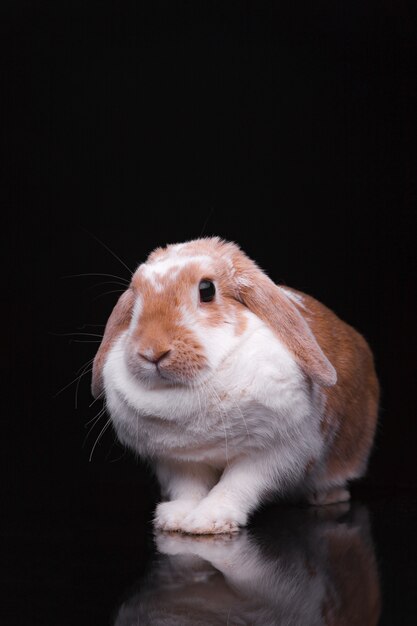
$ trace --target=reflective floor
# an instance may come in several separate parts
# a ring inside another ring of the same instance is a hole
[[[117,485],[103,485],[99,490],[94,482],[93,489],[77,499],[73,494],[65,505],[64,497],[56,507],[40,508],[29,517],[15,520],[9,531],[2,580],[5,599],[2,603],[6,624],[58,624],[134,626],[145,624],[169,626],[206,625],[338,625],[413,624],[416,618],[416,506],[408,494],[376,495],[366,502],[356,499],[352,504],[315,508],[292,508],[281,505],[271,505],[255,515],[249,527],[236,535],[196,538],[174,534],[154,534],[150,521],[153,503],[148,493],[130,504],[125,501],[126,492],[116,497]]]
[[[155,537],[157,552],[147,577],[130,592],[117,611],[114,623],[118,626],[126,626],[136,624],[257,624],[262,625],[285,624],[377,624],[381,608],[379,581],[375,555],[370,535],[368,514],[365,507],[354,506],[350,512],[348,505],[318,510],[294,510],[282,511],[278,518],[275,511],[269,511],[252,530],[243,530],[239,535],[195,538],[178,535],[159,534]]]

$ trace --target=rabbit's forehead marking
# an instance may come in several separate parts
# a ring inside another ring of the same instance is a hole
[[[154,319],[158,318],[166,322],[170,319],[173,324],[179,317],[179,310],[181,306],[191,307],[198,297],[197,284],[210,269],[207,256],[202,256],[189,256],[183,259],[179,259],[174,257],[161,259],[157,262],[144,264],[139,267],[133,280],[133,285],[138,298],[133,317],[135,321],[139,319]]]
[[[166,283],[176,280],[179,276],[183,269],[192,266],[199,265],[201,268],[208,267],[211,261],[211,257],[207,255],[193,255],[181,256],[175,252],[171,252],[166,255],[155,260],[144,264],[139,268],[140,274],[144,279],[158,291],[161,291]]]

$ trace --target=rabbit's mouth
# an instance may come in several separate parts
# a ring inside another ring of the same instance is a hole
[[[171,351],[173,353],[158,361],[152,361],[141,358],[128,352],[125,356],[125,362],[130,373],[136,379],[150,387],[169,386],[183,386],[187,387],[192,386],[209,372],[209,368],[206,360],[201,360],[198,365],[194,364]]]

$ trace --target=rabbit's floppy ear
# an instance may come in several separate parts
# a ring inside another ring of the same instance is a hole
[[[255,314],[267,324],[294,356],[296,360],[306,374],[315,382],[322,386],[329,387],[335,385],[337,381],[336,371],[323,352],[309,326],[303,317],[282,289],[275,284],[255,263],[240,252],[235,260],[235,280],[237,291],[237,298]]]
[[[128,327],[131,317],[134,298],[133,292],[130,288],[121,295],[110,316],[106,325],[102,341],[94,359],[92,373],[92,384],[91,388],[93,397],[96,398],[104,392],[102,372],[107,354],[112,344],[122,331]]]

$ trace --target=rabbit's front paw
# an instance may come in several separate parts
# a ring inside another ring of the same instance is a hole
[[[210,534],[233,533],[238,532],[240,526],[245,526],[247,519],[247,515],[236,509],[232,506],[223,502],[207,501],[203,500],[197,507],[184,518],[181,524],[181,530],[186,533],[193,534]]]
[[[167,531],[183,531],[182,524],[184,519],[194,508],[198,506],[198,501],[194,500],[175,500],[168,502],[163,502],[158,505],[155,512],[154,521],[154,525],[156,529]]]

